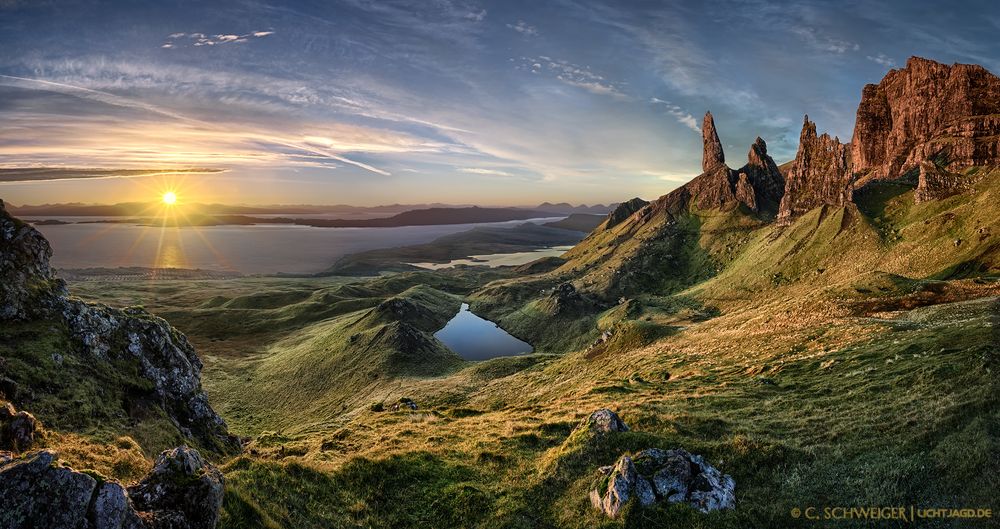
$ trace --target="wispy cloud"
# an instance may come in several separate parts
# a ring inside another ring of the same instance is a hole
[[[608,79],[604,76],[593,71],[590,66],[575,64],[569,61],[554,59],[547,56],[533,57],[522,57],[518,68],[535,74],[548,75],[563,83],[582,89],[594,94],[614,97],[618,99],[630,99],[621,89],[621,84]]]
[[[161,48],[170,49],[188,45],[196,47],[246,43],[253,39],[266,37],[274,34],[274,31],[266,30],[256,31],[245,34],[215,34],[193,33],[173,33],[167,36],[168,40],[161,45]]]
[[[54,180],[79,180],[144,177],[183,174],[208,174],[224,172],[222,169],[204,168],[182,169],[110,169],[88,168],[48,167],[6,167],[0,166],[0,183],[49,181]]]
[[[699,126],[696,118],[689,113],[685,111],[680,107],[668,101],[653,97],[650,101],[651,103],[661,105],[665,108],[667,112],[673,116],[677,121],[693,131],[700,134],[701,130]]]
[[[890,68],[894,67],[896,64],[894,60],[883,53],[879,53],[874,56],[866,56],[867,59],[883,66]]]
[[[523,35],[530,37],[538,36],[539,32],[538,32],[537,28],[529,24],[522,20],[520,20],[515,24],[506,23],[506,27],[515,31]]]
[[[842,54],[851,51],[856,51],[860,50],[860,44],[828,35],[813,27],[792,27],[791,32],[799,37],[805,42],[817,50],[838,54]]]
[[[459,172],[470,174],[495,176],[510,177],[516,176],[510,172],[499,170],[493,169],[477,168],[459,168]]]

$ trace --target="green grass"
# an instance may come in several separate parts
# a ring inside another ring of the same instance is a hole
[[[792,507],[896,505],[994,508],[1000,485],[1000,410],[996,371],[1000,298],[996,174],[982,178],[975,193],[917,205],[906,188],[869,189],[857,207],[822,207],[781,228],[739,211],[668,214],[664,209],[592,234],[552,270],[418,272],[371,278],[256,279],[123,285],[74,284],[90,297],[139,300],[189,334],[205,359],[205,384],[215,405],[238,433],[254,436],[246,454],[225,464],[227,487],[222,527],[705,527],[818,527],[817,523],[790,517]],[[703,515],[683,506],[628,507],[621,518],[611,521],[591,508],[587,496],[601,465],[648,447],[681,448],[700,455],[737,481],[737,510]],[[536,346],[536,354],[472,363],[459,360],[430,337],[464,302]],[[603,406],[617,410],[632,431],[595,438],[573,429],[590,412]],[[584,301],[559,307],[551,292],[562,283],[572,282]],[[420,409],[390,411],[401,397],[414,399]],[[940,519],[920,527],[960,527]],[[869,527],[866,522],[844,521],[836,527]],[[612,339],[590,347],[608,329]]]

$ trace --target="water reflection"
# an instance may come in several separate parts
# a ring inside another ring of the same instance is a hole
[[[533,349],[531,345],[511,335],[492,322],[482,318],[469,311],[468,304],[463,303],[458,314],[448,322],[446,326],[437,332],[435,336],[453,351],[468,360],[478,361],[503,356],[509,356],[530,353]]]

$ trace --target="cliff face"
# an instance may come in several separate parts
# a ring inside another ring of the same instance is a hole
[[[917,57],[910,57],[904,69],[892,70],[876,85],[868,85],[864,88],[851,144],[853,171],[859,175],[859,186],[870,180],[895,178],[920,166],[921,162],[936,158],[945,170],[956,172],[972,166],[1000,164],[1000,79],[981,66],[961,64],[947,65]]]
[[[778,213],[778,223],[787,223],[793,218],[821,205],[843,206],[852,200],[852,175],[848,145],[840,143],[839,138],[831,137],[827,133],[817,136],[816,126],[806,115],[800,137],[799,149],[786,177],[785,189]]]

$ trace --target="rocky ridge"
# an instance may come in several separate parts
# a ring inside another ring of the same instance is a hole
[[[900,179],[912,171],[917,178],[916,201],[936,200],[968,190],[975,182],[975,177],[961,172],[975,167],[1000,165],[1000,79],[980,66],[963,64],[947,65],[913,56],[904,68],[890,71],[879,84],[867,85],[863,90],[851,143],[842,143],[839,138],[817,133],[816,124],[805,117],[795,158],[783,176],[766,152],[766,144],[759,137],[750,149],[747,165],[737,171],[728,168],[712,114],[707,112],[702,126],[703,148],[702,174],[667,197],[690,196],[698,208],[725,210],[742,204],[752,211],[760,211],[768,203],[777,205],[778,224],[787,224],[806,212],[820,206],[843,206],[852,203],[854,191],[873,181]]]

